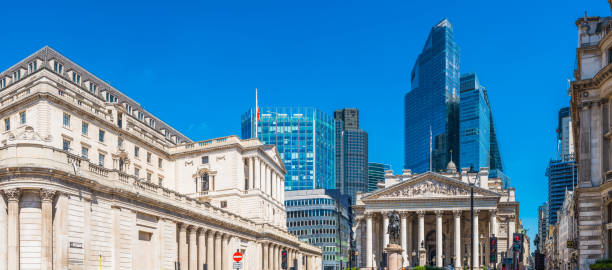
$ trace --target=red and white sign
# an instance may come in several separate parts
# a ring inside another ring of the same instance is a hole
[[[233,255],[233,260],[237,262],[240,262],[243,258],[243,257],[242,253],[241,253],[237,251],[237,253],[236,251]]]

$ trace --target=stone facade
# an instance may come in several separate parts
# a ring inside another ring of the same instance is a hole
[[[519,204],[515,199],[514,188],[502,189],[501,179],[488,178],[488,169],[483,167],[479,173],[470,173],[467,168],[457,173],[452,162],[447,173],[436,173],[430,172],[414,175],[407,169],[403,175],[394,175],[389,171],[381,188],[370,193],[359,194],[355,210],[356,219],[354,227],[358,253],[358,266],[364,269],[376,268],[379,264],[383,249],[389,244],[389,235],[386,230],[390,220],[386,213],[397,210],[401,216],[401,232],[400,241],[402,250],[403,266],[409,266],[431,264],[441,267],[451,265],[458,269],[464,266],[473,265],[475,269],[493,265],[489,261],[489,237],[495,235],[498,239],[498,263],[504,255],[513,256],[508,251],[512,243],[511,235],[520,229],[518,217]],[[474,234],[477,240],[471,245],[470,202],[471,186],[474,190]],[[473,261],[468,261],[474,253]]]
[[[612,151],[610,141],[612,137],[611,123],[612,115],[612,43],[612,17],[589,17],[585,15],[576,21],[579,39],[576,57],[576,69],[574,73],[575,81],[571,83],[571,113],[575,143],[575,153],[578,166],[578,181],[575,193],[578,236],[578,268],[583,269],[588,269],[590,264],[601,258],[610,258],[612,254],[612,187]]]
[[[142,109],[140,105],[50,48],[46,47],[0,74],[0,79],[9,82],[0,86],[0,189],[3,195],[0,201],[0,269],[174,269],[177,264],[187,270],[202,269],[203,264],[214,270],[232,270],[232,254],[239,249],[244,255],[244,269],[280,269],[280,251],[287,250],[290,257],[297,259],[297,269],[321,269],[321,250],[298,239],[287,232],[283,190],[285,169],[274,146],[264,145],[256,139],[242,140],[234,136],[194,142]]]

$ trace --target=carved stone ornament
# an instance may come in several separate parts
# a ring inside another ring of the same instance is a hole
[[[419,218],[420,217],[424,217],[425,213],[423,210],[420,210],[416,211],[416,212]]]
[[[4,190],[4,192],[6,195],[8,200],[11,201],[18,201],[21,195],[21,193],[20,189],[14,188],[16,189],[8,189]]]
[[[42,201],[52,201],[56,193],[56,191],[55,190],[45,189],[41,189],[40,192],[40,196]]]
[[[15,140],[23,140],[42,141],[49,141],[51,137],[45,138],[43,139],[38,133],[34,131],[34,128],[30,126],[26,126],[23,131],[20,132],[16,134],[10,133],[9,135],[9,139],[10,141]]]
[[[462,215],[462,211],[460,210],[453,210],[453,213],[454,217],[461,217]]]
[[[428,179],[415,184],[407,186],[406,188],[394,191],[384,195],[380,198],[389,198],[408,197],[413,198],[449,196],[470,196],[470,191],[466,189],[460,187],[447,184],[429,179]]]

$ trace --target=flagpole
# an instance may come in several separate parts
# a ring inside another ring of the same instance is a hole
[[[430,160],[429,166],[430,164],[430,173],[432,170],[432,129],[430,124],[430,145],[429,143],[430,148],[429,151],[430,149],[429,158],[430,156],[429,162]]]
[[[258,125],[259,111],[258,102],[257,91],[257,87],[256,89],[256,106],[255,123],[255,138],[258,138]]]

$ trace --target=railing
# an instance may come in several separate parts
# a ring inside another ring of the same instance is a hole
[[[227,136],[229,137],[225,137],[207,140],[191,143],[179,145],[175,147],[171,148],[171,153],[176,153],[181,151],[182,150],[195,150],[197,146],[198,147],[200,148],[213,146],[226,143],[230,140],[234,140],[237,142],[241,141],[235,136]]]
[[[90,163],[89,164],[89,171],[102,176],[107,177],[109,173],[109,170],[103,167]]]
[[[120,181],[124,183],[129,184],[129,179],[131,176],[126,173],[122,172],[118,172],[118,177],[119,181]]]
[[[77,166],[78,167],[80,167],[81,161],[81,157],[78,156],[70,153],[69,152],[65,152],[67,156],[67,161],[69,164],[73,164]]]

